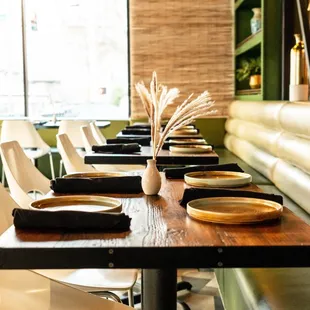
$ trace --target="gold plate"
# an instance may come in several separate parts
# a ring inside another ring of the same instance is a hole
[[[180,144],[193,144],[198,145],[202,144],[206,144],[208,143],[204,140],[206,139],[194,138],[192,139],[171,139],[170,138],[169,143]]]
[[[207,153],[212,152],[212,146],[208,145],[175,145],[169,147],[169,151],[175,153],[197,154],[200,153]]]
[[[189,129],[195,129],[195,126],[193,125],[184,125],[186,126],[182,126],[180,129],[180,130]]]
[[[114,177],[118,177],[127,176],[127,174],[126,173],[116,172],[77,172],[79,173],[74,173],[68,174],[63,176],[63,178],[103,178]]]
[[[73,196],[68,196],[54,197],[37,200],[30,204],[30,209],[42,210],[49,211],[73,211],[96,212],[122,212],[122,205],[120,201],[114,198],[102,196],[82,195],[71,195]]]
[[[178,129],[180,130],[176,130],[172,132],[169,136],[173,136],[188,135],[194,135],[198,134],[198,130],[196,129]]]
[[[204,198],[190,201],[187,205],[187,212],[190,217],[203,221],[224,224],[252,224],[264,221],[275,219],[280,217],[283,210],[283,206],[273,201],[254,198],[238,197],[213,197],[211,198]]]
[[[196,172],[190,172],[185,174],[184,177],[185,182],[190,185],[200,187],[236,187],[243,186],[248,184],[252,181],[252,177],[250,174],[238,172],[228,171],[198,171]]]

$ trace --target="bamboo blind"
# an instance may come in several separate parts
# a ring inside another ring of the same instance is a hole
[[[157,72],[160,83],[165,84],[169,87],[179,87],[182,96],[178,103],[193,92],[197,95],[208,89],[212,97],[216,102],[217,116],[226,116],[228,103],[233,99],[234,88],[233,71],[233,26],[232,5],[233,1],[229,0],[130,0],[131,90],[131,118],[145,117],[146,115],[141,102],[136,93],[134,85],[139,81],[143,80],[145,84],[149,83],[153,70]],[[172,111],[167,111],[167,117]]]

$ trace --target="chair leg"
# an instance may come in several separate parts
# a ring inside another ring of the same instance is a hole
[[[128,302],[130,307],[134,307],[134,299],[133,292],[133,288],[132,288],[128,290]]]
[[[115,301],[119,303],[122,303],[121,298],[120,300],[119,296],[112,292],[108,291],[89,291],[91,292],[87,292],[95,295],[96,295],[102,298],[110,298]]]
[[[60,162],[59,173],[59,177],[62,177],[63,167],[63,162],[61,158]]]
[[[53,153],[49,152],[49,158],[50,162],[51,172],[52,179],[55,179],[55,174],[53,160],[52,154]]]
[[[2,185],[5,186],[5,172],[3,166],[2,167]]]

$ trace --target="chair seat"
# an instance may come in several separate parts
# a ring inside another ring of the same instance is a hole
[[[64,310],[96,310],[100,309],[111,310],[121,310],[132,309],[132,308],[118,303],[97,297],[51,280],[27,270],[8,270],[1,270],[0,275],[1,279],[0,284],[0,309],[7,310]]]
[[[31,159],[37,159],[49,153],[51,151],[47,149],[42,150],[44,149],[23,149],[27,157]]]
[[[66,270],[33,270],[40,274],[50,278],[73,286],[81,289],[85,291],[100,291],[107,290],[111,291],[116,290],[129,290],[135,283],[138,274],[137,270],[133,269],[83,269],[73,270],[70,269]]]

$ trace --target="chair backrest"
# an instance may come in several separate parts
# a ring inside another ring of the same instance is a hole
[[[12,141],[17,141],[22,148],[37,148],[48,152],[50,149],[49,145],[46,143],[44,141],[41,137],[32,123],[28,120],[5,120],[2,122],[1,135],[1,143]]]
[[[83,120],[61,120],[59,127],[58,134],[67,134],[74,148],[83,148],[84,146],[81,135],[80,131],[80,127],[83,126],[87,126],[90,122],[91,121]]]
[[[50,181],[33,165],[31,161],[26,155],[21,147],[17,141],[11,141],[9,142],[1,143],[0,147],[1,149],[1,155],[4,169],[11,194],[15,201],[23,208],[28,208],[29,203],[34,200],[27,193],[34,191],[39,192],[42,194],[47,194],[50,189]]]
[[[79,129],[81,129],[82,138],[86,152],[91,152],[92,150],[92,146],[95,145],[99,145],[95,138],[94,137],[91,129],[90,126],[83,126]]]
[[[95,122],[91,122],[90,125],[91,130],[96,141],[97,141],[98,145],[102,145],[106,144],[106,139],[102,133],[101,132],[97,125],[96,126]]]
[[[8,191],[4,188],[2,184],[0,182],[0,199],[1,203],[0,208],[0,234],[1,234],[11,226],[13,222],[12,219],[12,210],[15,208],[20,208],[10,195]]]
[[[65,169],[67,173],[82,172],[86,172],[97,171],[90,165],[88,165],[84,164],[83,160],[78,154],[76,150],[70,140],[67,134],[59,134],[56,136],[57,142],[57,147],[62,158]]]

